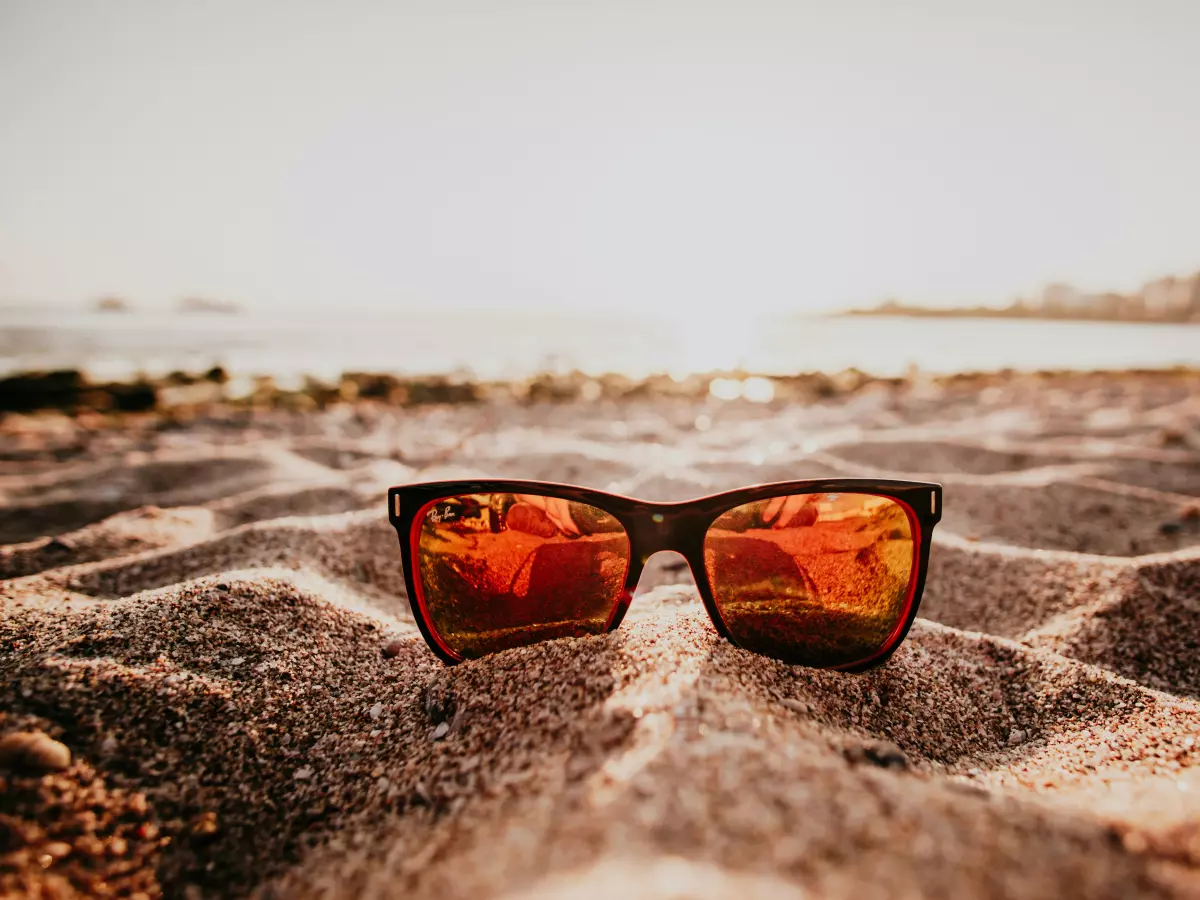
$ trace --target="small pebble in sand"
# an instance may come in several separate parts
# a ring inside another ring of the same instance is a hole
[[[1010,746],[1015,746],[1025,742],[1026,734],[1022,729],[1015,729],[1008,734],[1007,743]]]
[[[375,720],[379,718],[383,711],[383,706],[381,702],[377,702],[369,709],[368,713],[371,719]]]
[[[880,741],[857,746],[845,748],[844,757],[853,764],[869,763],[884,768],[907,769],[909,765],[908,757],[896,745],[886,741]]]
[[[71,845],[67,843],[59,841],[53,841],[42,846],[42,851],[53,859],[60,859],[66,857],[71,853],[72,849]]]
[[[397,657],[401,650],[401,643],[395,640],[388,643],[382,650],[384,657],[389,659]]]
[[[190,824],[190,831],[194,836],[202,838],[210,838],[214,836],[219,829],[218,817],[216,813],[212,811],[207,811],[200,814],[193,819]]]
[[[441,722],[434,730],[432,734],[432,740],[440,740],[445,737],[448,732],[450,727],[447,722]]]
[[[71,762],[71,751],[63,744],[54,740],[43,732],[12,733],[0,740],[0,767],[35,773],[58,771],[68,768]]]
[[[1149,846],[1149,843],[1145,835],[1135,831],[1130,831],[1121,835],[1122,844],[1127,851],[1134,854],[1138,854],[1145,853]]]
[[[796,700],[790,698],[786,698],[779,701],[780,705],[795,712],[806,715],[810,712],[810,708],[808,704],[802,701]]]
[[[1173,426],[1169,426],[1162,429],[1158,436],[1160,445],[1164,447],[1188,447],[1188,441],[1186,432],[1182,429]]]

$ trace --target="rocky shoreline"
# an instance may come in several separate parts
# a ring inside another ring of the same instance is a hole
[[[701,399],[709,395],[730,401],[819,403],[873,391],[897,392],[986,389],[1012,383],[1069,384],[1090,378],[1148,377],[1185,382],[1200,378],[1200,369],[1179,366],[1161,369],[1093,372],[1066,370],[972,372],[933,374],[913,370],[901,377],[879,377],[854,368],[835,373],[807,372],[790,375],[761,375],[740,370],[690,374],[683,377],[661,374],[639,379],[613,374],[594,376],[579,372],[544,373],[520,380],[486,381],[451,375],[409,376],[369,372],[347,372],[332,381],[308,376],[293,384],[267,376],[233,376],[220,366],[200,373],[174,372],[161,378],[141,378],[131,381],[94,381],[81,370],[31,371],[0,378],[0,414],[57,411],[70,414],[196,410],[219,407],[314,411],[364,401],[399,407],[500,402],[629,401],[650,398]]]

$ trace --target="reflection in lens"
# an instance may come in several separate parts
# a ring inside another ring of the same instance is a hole
[[[618,519],[600,509],[565,499],[524,494],[495,493],[455,496],[426,506],[420,522],[417,552],[420,588],[433,625],[442,642],[455,652],[469,658],[553,638],[603,633],[624,586],[630,559],[630,542]]]
[[[711,526],[705,538],[705,566],[718,609],[735,642],[748,650],[811,666],[839,666],[864,661],[882,649],[906,611],[911,578],[915,568],[913,530],[905,507],[890,498],[864,494],[794,494],[750,503],[724,513]]]

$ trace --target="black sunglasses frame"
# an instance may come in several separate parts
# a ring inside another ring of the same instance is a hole
[[[413,553],[420,526],[418,515],[433,502],[464,494],[513,493],[558,498],[591,505],[618,519],[630,540],[630,561],[625,585],[606,630],[615,631],[625,616],[648,557],[658,551],[678,551],[687,561],[706,609],[717,631],[734,645],[738,645],[725,624],[715,600],[704,563],[703,548],[708,529],[721,514],[744,504],[790,494],[817,493],[856,493],[884,497],[899,502],[909,514],[917,547],[917,569],[906,615],[881,650],[865,660],[832,668],[850,672],[864,671],[883,664],[903,641],[918,613],[928,567],[933,527],[941,520],[943,487],[936,483],[850,478],[785,481],[751,486],[681,502],[650,502],[571,485],[525,480],[461,480],[413,484],[388,489],[389,517],[398,534],[409,601],[420,631],[433,652],[450,666],[465,659],[441,641],[420,602]]]

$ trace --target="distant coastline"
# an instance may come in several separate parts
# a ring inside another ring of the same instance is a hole
[[[188,313],[236,314],[241,310],[236,302],[202,297],[189,297],[181,300],[177,306],[178,312]]]
[[[241,312],[239,305],[232,301],[214,299],[202,297],[188,297],[180,300],[174,307],[176,313],[197,313],[231,315]],[[133,304],[121,297],[110,295],[100,298],[92,304],[91,310],[101,313],[132,313],[137,309]]]
[[[107,296],[100,299],[95,303],[94,309],[99,312],[110,313],[126,313],[132,311],[131,305],[122,298],[114,296]]]
[[[1005,318],[1166,324],[1171,323],[1200,323],[1200,273],[1184,277],[1166,277],[1148,283],[1132,295],[1113,292],[1086,293],[1064,284],[1052,284],[1036,299],[1021,298],[1006,306],[936,307],[891,300],[870,308],[853,309],[841,314],[849,316],[894,316],[940,318]]]

